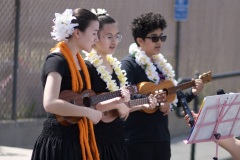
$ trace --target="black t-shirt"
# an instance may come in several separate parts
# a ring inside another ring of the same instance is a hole
[[[170,141],[170,134],[168,128],[168,116],[163,116],[163,113],[158,109],[157,111],[151,114],[145,113],[140,111],[136,111],[131,113],[125,123],[125,139],[131,141],[153,142],[162,141]],[[121,60],[122,66],[121,68],[126,71],[127,75],[127,81],[135,85],[141,82],[150,82],[150,81],[145,73],[145,70],[141,68],[141,66],[136,63],[134,58],[130,55],[129,55],[125,57]],[[187,101],[190,101],[194,97],[192,93],[190,92],[189,92],[184,95],[188,96],[186,97]],[[158,69],[157,71],[160,75],[162,74]]]
[[[106,82],[102,80],[102,79],[96,69],[89,61],[85,61],[86,65],[88,69],[91,81],[91,87],[93,91],[97,94],[100,93],[109,92],[109,90],[107,88]],[[117,76],[113,70],[113,73],[111,74],[113,81],[114,79],[119,87],[120,85],[120,83],[117,77]]]
[[[64,90],[72,90],[72,84],[71,73],[67,62],[64,56],[60,53],[52,53],[48,55],[43,66],[42,70],[41,79],[43,87],[44,88],[45,86],[47,77],[50,72],[56,72],[60,74],[62,78],[62,80],[60,88],[60,92]],[[84,78],[84,75],[81,69],[80,73],[83,81],[83,90],[87,89],[86,88],[86,82]],[[48,112],[48,117],[54,117],[53,114],[49,113]]]
[[[46,80],[49,73],[52,72],[56,72],[60,74],[62,78],[61,86],[60,91],[67,90],[72,90],[72,82],[70,70],[67,62],[64,56],[60,53],[52,53],[48,55],[45,62],[43,66],[41,78],[42,82],[43,88],[45,87]],[[84,78],[84,76],[82,70],[80,72],[83,82],[83,90],[86,89],[86,82]]]

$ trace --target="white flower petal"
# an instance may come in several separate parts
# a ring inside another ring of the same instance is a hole
[[[71,35],[72,35],[73,31],[74,31],[74,27],[78,26],[78,24],[71,24],[71,21],[74,19],[76,19],[76,17],[72,16],[73,11],[70,9],[66,9],[62,14],[56,13],[55,14],[55,18],[53,19],[54,25],[52,28],[53,28],[53,32],[52,30],[51,35],[52,36],[54,40],[60,41],[64,40]]]
[[[125,84],[127,83],[126,72],[121,70],[120,65],[121,67],[121,63],[115,58],[111,56],[113,55],[107,55],[107,60],[113,68],[120,82],[120,87],[118,85],[117,87],[116,81],[112,79],[112,77],[110,73],[105,69],[106,67],[102,65],[103,62],[102,57],[97,54],[95,50],[93,50],[89,53],[85,53],[86,57],[85,59],[86,59],[94,65],[101,78],[102,78],[105,83],[106,81],[107,89],[111,91],[115,91],[117,90],[121,87],[126,85]]]

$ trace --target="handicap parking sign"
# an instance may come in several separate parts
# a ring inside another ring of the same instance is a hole
[[[188,7],[189,5],[188,0],[175,0],[174,9],[174,19],[177,21],[186,21],[188,17]]]

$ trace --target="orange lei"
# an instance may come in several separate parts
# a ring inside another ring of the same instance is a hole
[[[83,117],[78,123],[79,128],[80,132],[80,142],[83,160],[99,160],[99,154],[98,149],[96,143],[93,127],[93,123],[85,117]],[[79,72],[72,56],[71,51],[68,47],[65,42],[59,42],[55,47],[51,49],[51,52],[57,48],[60,48],[60,52],[63,54],[67,61],[68,65],[70,69],[72,81],[72,91],[77,92],[81,92],[83,88],[83,83],[82,78]],[[77,58],[81,68],[83,71],[86,83],[86,87],[87,89],[91,89],[91,85],[90,78],[87,68],[83,59],[79,53],[78,52],[77,57]]]

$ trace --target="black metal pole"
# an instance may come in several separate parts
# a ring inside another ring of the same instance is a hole
[[[178,71],[179,65],[179,57],[180,43],[179,45],[180,41],[180,26],[181,28],[180,23],[182,22],[177,21],[176,24],[176,38],[175,53],[175,79],[178,80],[179,74],[179,69]],[[175,113],[177,113],[175,114],[179,117],[183,117],[183,115],[181,115],[180,110],[181,109],[177,108]]]
[[[18,62],[19,43],[19,34],[20,18],[20,0],[15,0],[15,34],[14,49],[14,53],[13,74],[13,89],[12,106],[12,114],[11,116],[12,120],[16,120],[16,114],[17,116],[16,109],[17,93],[17,84]]]
[[[178,21],[177,23],[176,21],[176,42],[175,51],[176,49],[175,54],[175,79],[178,79],[179,75],[179,69],[178,71],[179,67],[179,59],[180,47],[180,43],[179,45],[180,41],[180,31],[181,27],[180,23],[182,23]]]
[[[194,160],[195,158],[195,149],[196,145],[194,144],[192,144],[191,147],[191,160]]]

